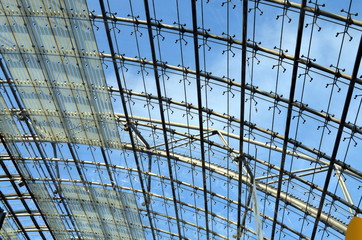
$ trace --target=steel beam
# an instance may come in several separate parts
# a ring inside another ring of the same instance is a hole
[[[312,206],[308,203],[301,200],[293,196],[283,192],[280,192],[280,200],[302,211],[315,218],[318,211],[318,208]],[[334,229],[342,234],[344,234],[346,230],[346,224],[323,212],[321,212],[320,221]],[[213,172],[229,178],[235,181],[239,180],[238,179],[238,173],[218,166],[211,163],[205,167],[209,170]],[[202,168],[202,161],[185,156],[173,153],[171,157],[177,161],[178,161],[201,168]],[[266,184],[261,182],[256,182],[256,189],[259,191],[265,192],[266,194],[276,198],[277,194],[277,189]],[[149,150],[139,145],[135,150],[159,156],[166,158],[167,156],[166,151],[158,149],[156,150]],[[251,181],[249,177],[245,176],[242,183],[252,187]],[[68,181],[76,183],[83,183],[79,180],[75,180],[59,179],[56,181]],[[89,182],[89,184],[103,185],[111,187],[111,184],[100,183],[94,182]],[[134,150],[130,144],[125,144],[124,147],[129,150]],[[39,180],[50,181],[49,179],[32,179],[35,180]],[[142,189],[137,191],[142,192]]]
[[[242,236],[243,229],[240,226],[245,225],[246,215],[246,211],[244,212],[243,221],[241,218],[242,185],[243,176],[242,171],[244,162],[241,160],[245,160],[244,151],[244,138],[240,136],[239,141],[239,150],[240,156],[238,156],[240,160],[238,163],[239,176],[238,177],[238,196],[237,219],[237,231],[236,238],[239,240]],[[247,62],[247,45],[243,43],[242,47],[241,60],[241,68],[240,105],[240,114],[239,135],[244,137],[245,107],[245,88],[246,84]],[[245,43],[247,42],[248,20],[248,1],[244,0],[242,9],[242,42]],[[256,206],[254,213],[254,215],[256,226],[258,239],[262,240],[263,237],[261,225],[257,223],[259,223],[259,213]],[[255,185],[253,184],[254,180],[253,176],[250,172],[249,176],[252,180],[252,189],[254,190]],[[255,193],[253,190],[249,195],[247,204],[250,205],[251,195]],[[253,203],[254,205],[259,203],[254,202],[257,199],[253,199]],[[229,5],[229,1],[227,4]],[[199,105],[199,107],[203,105]]]
[[[278,182],[276,201],[274,211],[274,219],[278,219],[279,209],[279,201],[281,192],[281,188],[283,183],[283,176],[285,165],[287,152],[289,135],[291,127],[292,114],[293,110],[293,105],[296,86],[297,77],[298,69],[298,62],[294,60],[293,66],[291,82],[290,91],[288,100],[288,109],[286,118],[285,129],[282,154],[280,165],[280,170]],[[298,30],[296,40],[295,51],[295,55],[294,53],[295,58],[299,59],[302,42],[302,38],[304,30],[303,31],[304,26],[305,12],[304,8],[306,5],[306,0],[302,0],[302,7],[299,14]],[[276,228],[276,223],[274,222],[272,227],[271,236],[271,240],[274,240]]]
[[[319,221],[321,221],[321,216],[324,205],[325,197],[326,199],[328,189],[334,168],[335,162],[336,164],[336,159],[343,132],[344,125],[343,124],[346,120],[352,97],[352,96],[356,82],[358,72],[360,67],[362,55],[362,36],[361,36],[352,73],[352,79],[350,82],[345,101],[342,113],[341,120],[341,124],[339,126],[334,145],[331,157],[331,161],[328,170],[319,206],[315,217],[315,221],[312,233],[310,238],[314,239],[316,235]]]
[[[112,58],[116,55],[115,52],[111,35],[111,31],[107,20],[107,12],[105,8],[105,5],[103,0],[99,0],[100,5],[102,13],[102,17],[103,21],[106,31],[107,39],[111,53]],[[128,114],[128,111],[125,98],[123,92],[123,87],[118,69],[117,63],[116,61],[112,61],[113,67],[116,77],[117,84],[120,91],[121,89],[120,94],[122,105],[127,123],[131,122]],[[144,199],[145,203],[149,197],[147,194],[142,177],[140,172],[141,170],[139,161],[138,156],[136,151],[133,151],[133,154],[137,168],[139,174],[138,175],[141,186]],[[157,238],[153,229],[153,224],[151,216],[149,213],[150,210],[148,205],[146,203],[146,207],[148,214],[147,214],[149,222],[151,228],[152,236],[154,240]],[[129,135],[132,147],[136,145],[135,144],[131,131],[129,131]]]
[[[256,52],[259,51],[264,53],[269,54],[276,58],[282,57],[289,60],[293,62],[297,61],[302,64],[309,68],[313,68],[330,74],[336,76],[343,78],[347,80],[351,80],[351,75],[346,74],[331,68],[323,66],[307,60],[295,57],[295,56],[283,53],[283,52],[270,49],[251,43],[247,42],[246,44],[248,47]],[[197,35],[201,37],[206,37],[212,39],[218,40],[225,43],[229,42],[230,43],[237,46],[242,46],[243,42],[239,40],[219,35],[213,34],[203,31],[197,31]],[[153,23],[153,27],[157,28],[162,29],[162,28],[178,32],[189,33],[190,35],[194,34],[192,29],[159,23]],[[117,22],[117,21],[124,22],[128,22],[134,24],[146,26],[147,25],[147,21],[136,19],[116,17],[114,16],[108,16],[106,20]],[[90,18],[97,19],[102,18],[102,15],[91,15]],[[362,79],[357,78],[355,83],[362,84]]]
[[[340,119],[334,117],[322,111],[319,111],[310,107],[306,104],[297,101],[293,101],[291,106],[298,108],[301,112],[305,111],[323,119],[327,119],[332,122],[339,124],[341,124]],[[264,91],[255,86],[247,84],[243,87],[249,91],[253,94],[258,94],[276,101],[284,103],[287,105],[289,104],[289,99],[280,96],[270,92]],[[234,87],[237,92],[241,87],[241,83],[227,79],[215,76],[209,73],[203,72],[199,74],[206,79],[211,79],[217,82],[219,82],[227,86],[229,85]],[[171,65],[166,64],[156,63],[160,67],[161,67],[183,73],[195,75],[196,71]],[[131,62],[135,62],[140,63],[146,65],[153,65],[152,61],[147,61],[143,59],[132,58],[121,56],[117,56],[113,59],[119,59],[122,61]],[[362,128],[352,123],[344,123],[344,126],[352,131],[357,133],[362,134]],[[178,101],[162,97],[163,102],[173,103]],[[138,96],[138,93],[134,92],[130,90],[124,90],[132,95]],[[108,58],[112,58],[107,54],[101,53],[101,57]],[[109,88],[110,92],[118,92],[119,90],[113,88]],[[151,95],[152,96],[146,96],[150,99],[154,99],[156,97]],[[211,113],[212,113],[212,109],[208,109]]]
[[[196,84],[197,97],[198,107],[199,105],[198,112],[198,119],[200,138],[201,153],[202,171],[202,175],[203,179],[202,179],[204,191],[204,196],[205,218],[206,234],[207,239],[209,239],[209,227],[208,204],[207,188],[206,179],[206,164],[204,144],[204,137],[203,116],[201,106],[203,106],[202,101],[202,97],[201,90],[202,88],[201,83],[200,64],[199,49],[198,36],[199,38],[198,31],[199,27],[197,17],[197,9],[196,0],[191,0],[192,19],[192,23],[193,29],[192,28],[193,40],[193,45],[194,53]]]
[[[348,202],[352,205],[355,205],[352,198],[347,186],[344,180],[343,171],[339,166],[335,164],[335,176],[337,179],[339,183],[339,185],[341,189],[345,199]],[[352,208],[349,208],[349,209],[351,216],[355,216],[353,215],[355,214]]]
[[[339,21],[342,23],[362,27],[362,21],[361,21],[357,19],[350,18],[336,14],[322,10],[318,8],[313,8],[308,6],[304,6],[301,4],[294,2],[290,1],[278,0],[263,0],[263,2],[275,3],[276,4],[283,6],[287,6],[295,9],[300,10],[303,8],[307,12],[311,13],[331,19]]]
[[[331,122],[338,124],[341,124],[340,119],[334,117],[326,113],[312,108],[303,103],[294,101],[292,105],[297,108],[302,112],[307,112],[312,114],[323,119],[327,119]],[[247,84],[243,87],[252,94],[257,94],[271,99],[272,100],[284,103],[289,105],[289,99],[280,96],[260,89],[256,86]],[[241,84],[238,82],[229,80],[224,78],[218,77],[209,73],[200,72],[200,76],[201,76],[207,79],[211,79],[217,82],[227,85],[234,86],[235,91],[240,91],[237,89],[241,89]],[[134,62],[139,63],[145,65],[151,65],[154,63],[151,61],[147,61],[143,59],[131,58],[120,55],[115,55],[113,57],[109,54],[100,53],[100,57],[129,62]],[[156,65],[163,68],[176,71],[194,75],[197,73],[193,70],[179,67],[167,64],[164,64],[157,62]],[[138,93],[134,91],[126,89],[123,89],[122,92],[131,96],[143,96],[149,99],[159,100],[156,96],[148,95],[144,93]],[[353,132],[358,133],[362,135],[362,128],[354,124],[349,122],[345,122],[344,126],[349,129]],[[172,104],[181,105],[179,104],[185,105],[186,103],[182,103],[171,99],[172,98],[161,97],[162,101]],[[119,92],[119,89],[111,87],[107,88],[111,93],[115,92]],[[13,84],[13,80],[0,80],[0,83],[6,83]],[[213,110],[205,108],[208,113],[213,114]],[[196,106],[191,105],[187,102],[190,107],[197,108]],[[219,117],[224,117],[222,113]]]
[[[303,201],[293,196],[283,192],[280,192],[280,200],[300,210],[305,212],[309,215],[315,218],[318,211],[318,209]],[[344,234],[346,230],[346,224],[341,222],[333,217],[321,211],[320,217],[320,221],[334,229],[342,234]],[[221,175],[226,176],[236,181],[238,180],[238,173],[228,170],[210,163],[205,167],[209,170]],[[156,150],[149,150],[141,146],[134,148],[129,144],[124,144],[125,149],[138,151],[152,154],[166,158],[167,156],[166,151],[158,149]],[[199,160],[177,154],[171,154],[172,158],[178,161],[192,165],[202,168],[202,162]],[[261,191],[275,198],[277,195],[277,189],[270,186],[261,182],[256,182],[256,187],[258,191]],[[243,179],[243,184],[246,184],[251,187],[251,183],[249,177],[245,176]]]
[[[30,238],[28,234],[25,230],[25,228],[22,224],[18,217],[17,216],[13,216],[15,217],[13,218],[16,223],[18,227],[21,231],[23,234],[25,239],[30,240]],[[0,200],[3,201],[4,204],[10,213],[10,214],[15,215],[14,211],[12,207],[9,203],[8,200],[0,190]],[[37,224],[37,228],[40,229],[38,225]],[[22,199],[22,203],[24,200],[25,199]],[[32,219],[35,217],[31,216]]]
[[[144,0],[144,5],[145,13],[147,21],[147,26],[149,41],[153,65],[152,63],[154,73],[154,77],[156,84],[157,93],[159,105],[159,111],[161,119],[162,128],[165,146],[167,158],[169,175],[172,180],[174,175],[171,162],[170,151],[168,141],[168,137],[166,129],[166,122],[164,114],[164,110],[162,102],[162,96],[161,85],[159,77],[158,69],[156,64],[157,60],[153,34],[152,30],[150,10],[148,0]],[[177,220],[176,222],[178,233],[179,239],[181,239],[181,228],[179,220],[179,212],[177,207],[176,190],[175,186],[171,180],[171,189],[173,198],[175,215]]]
[[[284,170],[283,175],[287,175],[289,178],[294,179],[310,187],[319,191],[322,191],[322,188],[315,184],[291,172]],[[322,161],[316,158],[301,154],[294,154],[292,151],[287,153],[291,155],[297,157],[302,158],[308,161],[316,163],[321,164],[325,167],[329,166],[329,161]],[[329,196],[338,201],[349,208],[350,208],[357,212],[362,212],[358,207],[343,199],[330,192],[327,192],[328,196]],[[220,145],[205,139],[205,143],[218,148],[228,151],[236,156],[240,154],[239,150],[231,149],[226,145]],[[166,130],[173,133],[196,141],[200,141],[200,138],[195,135],[191,135],[186,133],[176,131],[172,129],[168,129]],[[273,169],[280,172],[280,168],[278,166],[270,164],[262,160],[249,156],[247,157],[255,161],[260,164],[264,165],[268,168]],[[134,118],[134,121],[137,121],[137,124],[146,127],[152,127],[146,123],[142,125],[141,121],[147,121],[156,122],[160,120],[138,118]],[[185,126],[182,124],[170,122],[168,124],[171,126],[184,127],[188,127],[198,129],[197,126]],[[268,147],[262,143],[260,144],[254,140],[244,138],[246,139],[243,140],[252,143],[258,145],[262,147]],[[225,132],[221,131],[223,134],[239,140],[239,136]],[[349,171],[347,168],[344,172],[353,176],[358,177],[358,175],[354,175],[354,173]],[[153,126],[158,129],[161,129],[161,127]],[[283,149],[275,149],[281,152]],[[206,129],[209,131],[214,131],[211,129]]]

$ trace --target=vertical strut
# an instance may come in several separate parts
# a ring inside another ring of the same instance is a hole
[[[201,86],[200,63],[199,52],[198,45],[199,47],[198,40],[198,32],[197,15],[196,0],[191,0],[192,11],[193,33],[194,49],[195,63],[196,79],[197,89],[198,111],[198,117],[200,137],[201,158],[202,162],[202,173],[203,181],[204,197],[205,215],[206,235],[209,240],[209,227],[208,206],[206,178],[206,167],[205,158],[203,126],[202,107],[202,99],[201,90],[202,86]]]
[[[298,69],[298,61],[300,54],[303,31],[304,26],[305,12],[306,0],[303,0],[301,6],[299,17],[298,30],[297,35],[295,52],[294,57],[295,55],[295,60],[293,64],[293,69],[290,90],[288,101],[288,108],[286,120],[284,137],[282,154],[278,182],[276,201],[274,211],[274,218],[271,235],[271,240],[274,240],[275,235],[276,231],[276,223],[278,218],[280,198],[284,171],[288,144],[290,128],[292,116],[293,105],[296,86],[297,75]]]
[[[161,118],[162,128],[164,138],[165,146],[167,157],[168,166],[170,178],[170,182],[173,199],[175,213],[179,239],[181,240],[181,228],[180,224],[179,213],[177,207],[176,192],[174,184],[174,179],[172,170],[172,166],[168,141],[167,134],[166,125],[162,100],[162,96],[161,87],[158,70],[157,65],[157,61],[155,48],[153,38],[151,20],[150,12],[149,7],[148,0],[144,0],[144,5],[146,14],[149,39],[152,57],[152,61],[157,91],[159,105],[159,109]]]
[[[247,39],[247,35],[248,13],[248,0],[243,0],[243,11],[242,38],[242,42],[241,71],[241,79],[240,102],[240,129],[239,136],[240,134],[239,147],[239,151],[241,155],[240,159],[244,159],[244,149],[243,147],[244,143],[243,138],[244,134],[245,102],[245,93],[246,75],[247,45],[246,43]],[[239,240],[242,234],[241,223],[241,217],[242,185],[242,170],[243,162],[239,161],[238,169],[239,174],[238,179],[238,195],[237,218],[237,239]],[[244,220],[246,216],[246,210],[244,213]],[[255,217],[260,217],[256,215],[254,211],[254,213]]]
[[[333,150],[331,157],[330,163],[327,174],[324,187],[322,193],[318,210],[316,217],[316,221],[315,221],[311,238],[314,239],[317,232],[318,225],[324,204],[333,170],[342,136],[344,127],[346,120],[351,101],[354,88],[356,82],[357,76],[360,66],[362,54],[362,36],[361,36],[358,49],[354,66],[352,74],[352,78],[349,84],[349,87],[346,96],[346,98],[341,117],[341,121],[339,125]]]
[[[119,73],[117,65],[117,63],[114,59],[112,62],[118,86],[119,90],[120,88],[120,93],[122,105],[124,112],[127,124],[129,125],[130,124],[130,120],[127,107],[126,102],[123,91],[124,90]],[[142,175],[139,161],[137,153],[135,150],[135,143],[131,131],[129,131],[129,134],[132,147],[133,151],[134,158],[136,163],[137,171],[142,191],[143,196],[145,200],[145,202],[150,198],[149,194],[146,190],[142,179]],[[109,24],[108,24],[106,12],[104,2],[103,0],[99,0],[100,5],[102,13],[103,21],[105,26],[107,38],[112,57],[116,56],[114,49],[113,43],[111,38]],[[145,204],[148,218],[150,226],[153,239],[156,239],[156,236],[150,212],[149,205],[150,204]]]

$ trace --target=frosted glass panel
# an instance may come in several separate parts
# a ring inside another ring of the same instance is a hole
[[[21,140],[21,136],[18,127],[17,127],[13,118],[13,113],[9,110],[5,101],[1,93],[0,94],[0,131],[5,138],[16,138],[17,140]]]
[[[42,212],[49,225],[52,230],[53,233],[56,237],[56,239],[65,239],[63,240],[69,239],[69,234],[68,236],[64,223],[60,220],[62,219],[58,212],[58,211],[52,199],[52,198],[47,190],[45,185],[41,183],[36,183],[28,182],[28,185],[42,210]]]
[[[67,202],[76,220],[83,237],[87,239],[144,239],[144,234],[138,212],[134,195],[125,193],[119,191],[93,187],[87,187],[72,185],[68,185],[62,184],[62,191]]]
[[[18,236],[19,232],[9,223],[7,218],[5,218],[4,222],[0,231],[1,239],[6,240],[18,240],[19,238]]]
[[[84,1],[48,1],[44,3],[32,0],[22,2],[20,8],[11,1],[5,1],[0,10],[4,14],[0,15],[1,46],[0,46],[3,58],[28,113],[27,118],[34,128],[40,140],[56,142],[67,142],[103,146],[113,148],[120,148],[121,144],[103,71],[86,4]],[[5,106],[1,108],[0,120],[10,125]],[[20,137],[17,132],[6,132],[9,140],[18,141]],[[11,12],[11,16],[6,15]]]

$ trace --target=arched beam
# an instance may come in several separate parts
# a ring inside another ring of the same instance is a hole
[[[319,186],[304,179],[294,174],[287,171],[282,172],[289,177],[297,180],[304,184],[305,184],[316,190],[323,191]],[[327,192],[328,196],[329,196],[345,205],[359,213],[361,209],[330,192]],[[292,152],[293,151],[288,151],[288,154],[296,156],[301,157],[309,161],[320,163],[327,166],[330,164],[328,162],[319,160],[316,158]],[[252,156],[247,156],[248,158],[253,160],[268,167],[277,171],[281,171],[277,166],[270,164],[262,160],[256,158]],[[230,148],[226,146],[219,145],[211,141],[205,140],[205,142],[209,144],[226,150],[232,153],[241,154],[236,150]],[[358,177],[362,175],[358,171],[350,167],[344,167],[344,165],[340,165],[341,168],[346,169],[345,172]],[[132,116],[133,121],[140,120],[148,122],[155,122],[160,120],[149,119],[145,119]],[[190,135],[185,133],[177,133],[180,135],[197,140],[201,140],[196,136]],[[267,147],[269,146],[263,146],[263,144],[249,139],[245,140],[260,146]],[[168,124],[180,127],[193,127],[191,126],[183,126],[182,124],[174,123],[168,123]],[[280,151],[282,150],[279,147],[272,150]],[[167,129],[167,131],[172,132],[177,132],[171,129]],[[152,126],[155,128],[162,129],[158,126]],[[329,156],[323,155],[324,158],[327,158]],[[32,139],[23,139],[28,141]],[[147,127],[147,124],[142,125]],[[230,136],[235,137],[235,136],[229,134]],[[278,136],[282,139],[284,137]],[[117,116],[123,116],[118,114]],[[121,121],[121,118],[117,119]],[[235,139],[238,139],[237,135]],[[50,114],[49,112],[45,114]],[[135,124],[140,124],[139,122]],[[289,140],[290,142],[293,140]]]
[[[362,28],[362,21],[348,17],[343,16],[326,11],[322,10],[318,8],[313,8],[308,6],[304,8],[305,11],[310,13],[322,16],[339,21],[345,24],[358,26]],[[301,4],[289,1],[279,0],[263,0],[264,2],[268,2],[290,7],[296,9],[300,10],[302,8]]]
[[[18,217],[38,216],[41,216],[41,214],[37,212],[33,211],[30,213],[23,211],[16,211],[15,216]],[[200,230],[206,231],[206,230],[203,226],[197,225],[191,222],[186,221],[182,219],[180,219],[180,222],[184,224]],[[149,211],[149,213],[165,218],[170,219],[176,221],[176,218],[172,216],[167,215],[154,211]],[[229,239],[227,237],[221,234],[210,230],[210,233],[213,235],[226,240],[227,239]],[[141,212],[145,212],[145,214],[147,214],[147,210],[143,208],[139,208],[137,209]],[[58,214],[61,216],[68,216],[65,214]],[[12,217],[14,215],[9,214],[8,217]],[[72,216],[78,216],[76,215],[72,214],[74,215]]]
[[[280,196],[280,200],[302,211],[315,218],[318,211],[318,209],[303,201],[284,192],[281,192]],[[346,224],[323,212],[322,212],[320,216],[320,221],[340,233],[345,235],[346,228]],[[236,181],[237,181],[238,177],[238,173],[225,169],[214,164],[210,163],[205,167],[209,170],[227,177]],[[134,150],[151,154],[167,158],[165,151],[158,149],[148,149],[137,145],[135,150],[130,144],[123,144],[124,149]],[[199,167],[202,167],[201,160],[193,159],[189,157],[178,154],[172,153],[171,158],[181,162],[185,163]],[[275,198],[277,194],[277,190],[273,187],[268,185],[261,182],[257,182],[256,185],[257,190],[265,193]],[[246,185],[251,186],[250,180],[246,175],[243,179],[243,184],[248,184]]]
[[[323,193],[323,189],[319,186],[291,172],[284,170],[282,174],[287,176],[309,186],[311,189],[315,189]],[[335,194],[331,192],[327,191],[326,194],[332,198],[338,201],[349,208],[352,209],[358,213],[361,213],[362,211],[361,209],[352,203],[345,200]],[[287,151],[287,154],[295,155],[300,158],[304,158],[304,159],[315,163],[319,163],[329,167],[329,162],[325,161],[305,155],[296,153],[295,152]],[[212,146],[215,146],[221,149],[227,150],[228,152],[233,153],[238,156],[241,154],[238,150],[231,148],[227,146],[218,144],[212,141],[205,139],[204,142]],[[281,168],[277,166],[256,158],[250,155],[243,154],[248,158],[257,162],[271,169],[281,172]],[[167,131],[192,139],[196,140],[201,141],[198,136],[191,135],[186,133],[182,133],[171,129],[167,129]],[[359,178],[359,175],[356,175],[347,168],[344,172]],[[244,140],[256,145],[260,144],[253,140],[244,138]],[[151,127],[150,125],[145,124],[142,126]],[[155,126],[151,128],[159,128],[161,127]],[[225,133],[228,136],[234,136],[232,135]],[[279,152],[283,149],[278,148]],[[239,136],[236,136],[236,139],[239,139]],[[190,127],[190,125],[187,126]]]
[[[305,202],[286,193],[282,192],[280,195],[280,200],[300,210],[305,212],[312,217],[316,217],[318,209]],[[320,221],[329,226],[340,233],[344,234],[346,230],[346,225],[333,217],[323,212],[320,217]],[[237,180],[239,175],[238,173],[228,170],[211,163],[208,163],[206,167],[208,170],[217,173],[235,180]],[[172,153],[171,157],[176,160],[182,162],[192,165],[200,167],[202,166],[200,160],[195,159],[185,156],[178,154]],[[266,184],[257,181],[256,186],[257,190],[261,191],[276,198],[277,193],[276,189]],[[162,150],[158,149],[154,150],[152,149],[148,149],[141,147],[136,151],[139,151],[156,155],[163,157],[166,157],[166,153]],[[243,184],[251,185],[250,179],[246,175],[243,179]],[[130,145],[128,144],[124,144],[124,148],[132,150]]]
[[[321,187],[291,172],[284,170],[283,174],[304,184],[308,186],[313,189],[315,189],[321,192],[322,191]],[[349,208],[350,208],[357,212],[361,212],[361,209],[347,201],[330,192],[327,192],[327,195],[334,199],[338,201]],[[313,162],[322,164],[325,166],[329,166],[329,162],[320,160],[309,156],[288,151],[288,154]],[[222,145],[205,139],[205,143],[225,150],[231,153],[238,155],[241,154],[237,150],[227,147],[229,146]],[[260,159],[258,159],[252,156],[247,156],[248,158],[253,160],[260,164],[266,166],[267,168],[277,170],[275,171],[280,172],[280,168],[277,166],[269,163]],[[167,131],[187,138],[199,141],[201,140],[196,136],[181,132],[176,131],[172,129],[166,129]],[[260,143],[249,139],[245,139],[245,141],[248,141],[253,144],[258,145],[262,147],[269,147],[262,143]],[[140,122],[134,123],[146,127],[151,127],[156,129],[160,129],[162,127],[156,126],[151,126],[147,123],[143,124]],[[239,139],[239,136],[230,133],[222,132],[224,134],[235,139]],[[187,127],[180,124],[174,123],[169,124],[178,127]],[[351,172],[347,169],[343,172],[356,176],[353,172]],[[281,148],[276,148],[272,150],[281,152]],[[194,126],[195,130],[198,127]],[[188,127],[193,127],[189,125]],[[51,160],[50,158],[46,160]],[[212,131],[212,129],[209,130]]]
[[[25,230],[24,231],[28,233],[31,232],[49,231],[51,231],[45,226],[41,226],[40,228],[30,227],[25,228]],[[156,231],[161,232],[169,236],[179,237],[179,235],[172,232],[167,231],[162,229],[156,228],[153,227],[152,229]],[[81,233],[84,231],[73,229],[66,229],[68,233],[69,232],[76,232]],[[151,227],[146,225],[142,225],[142,229],[143,228],[151,229]],[[183,239],[187,240],[191,240],[191,239],[180,236]],[[17,230],[16,232],[22,232],[21,230]],[[77,239],[81,239],[79,238],[74,238]]]
[[[93,182],[77,180],[65,179],[56,179],[56,181],[61,182],[65,182],[77,184],[83,184],[85,183],[90,185],[106,187],[116,187],[116,188],[137,193],[142,193],[142,190],[138,189],[128,188],[130,187],[116,186],[111,184],[98,182]],[[232,224],[236,226],[236,222],[232,221],[229,219],[220,215],[211,212],[208,213],[213,217],[219,218],[220,220],[224,221],[228,224]],[[176,199],[177,203],[187,207],[192,208],[198,211],[204,212],[205,210],[204,209],[190,204]],[[148,194],[153,197],[154,197],[168,201],[173,202],[173,198],[168,197],[154,193],[150,192]],[[24,180],[33,181],[41,181],[43,182],[48,181],[52,181],[51,179],[47,178],[27,178]],[[13,199],[18,199],[27,198],[25,193],[23,197],[15,196],[15,194]],[[255,233],[252,229],[246,228],[245,228],[249,233],[255,234]],[[136,168],[134,171],[137,172]],[[30,197],[29,195],[29,199],[31,199]]]
[[[352,79],[351,75],[343,73],[334,69],[323,66],[315,63],[309,60],[304,59],[300,58],[296,59],[293,55],[286,54],[282,51],[278,51],[260,46],[254,43],[246,42],[248,48],[253,49],[255,52],[258,51],[269,54],[277,58],[287,59],[291,61],[297,61],[302,64],[307,68],[314,68],[316,69],[332,75],[338,78],[340,77],[350,81]],[[221,41],[225,43],[233,44],[237,46],[243,45],[242,41],[231,38],[227,36],[222,36],[214,34],[209,33],[206,31],[197,31],[198,36],[212,39]],[[151,21],[149,24],[157,28],[162,29],[162,28],[173,31],[178,32],[193,34],[193,30],[183,27],[176,26],[165,24],[158,22]],[[148,25],[148,21],[131,18],[115,17],[114,15],[105,17],[109,20],[115,22],[121,22],[134,24],[139,25],[146,27]],[[90,17],[92,19],[104,19],[104,16],[91,14]],[[362,79],[357,78],[355,83],[362,84]]]
[[[288,177],[293,178],[309,186],[314,189],[321,191],[319,186],[304,179],[290,172],[285,171],[282,173],[288,176]],[[337,200],[343,204],[354,210],[358,213],[361,212],[361,209],[337,196],[329,192],[327,194],[333,198],[333,199]],[[275,165],[269,164],[264,161],[257,159],[252,156],[247,156],[248,158],[253,160],[266,166],[269,168],[279,171],[281,170]],[[205,141],[210,145],[214,145],[218,147],[234,153],[238,155],[239,154],[236,150],[229,148],[225,146],[220,146],[210,141]],[[326,165],[330,164],[326,162],[321,162],[321,161],[311,157],[307,156],[301,155],[305,159],[315,162],[320,162]],[[349,170],[345,173],[351,173],[356,174],[356,170],[349,167],[345,168],[342,164],[340,167]],[[261,146],[264,144],[248,139],[245,140],[250,141],[252,143]],[[186,134],[185,136],[189,138],[200,139],[191,135]],[[288,151],[288,154],[294,155],[296,154],[299,158],[299,154],[293,153],[295,152]],[[167,131],[173,132],[175,131],[171,129],[167,129]],[[132,121],[137,119],[137,117],[132,117]],[[277,135],[276,137],[283,139],[282,136]],[[281,151],[281,149],[277,148],[274,150]],[[145,121],[149,122],[151,119],[146,119]],[[293,140],[289,140],[289,142],[293,143]],[[217,114],[221,116],[219,117],[224,116],[221,114]],[[161,128],[157,126],[155,127],[161,129]],[[254,128],[258,128],[255,125]],[[49,113],[44,113],[45,114],[51,114]],[[153,122],[157,120],[152,120]],[[181,133],[177,133],[181,135]],[[357,172],[357,176],[359,176],[358,174]],[[326,158],[325,156],[322,157]],[[16,110],[11,110],[14,111]],[[168,123],[171,124],[173,123]],[[177,125],[180,126],[182,125]],[[189,127],[191,126],[186,126]],[[30,140],[32,139],[27,139]],[[264,146],[267,147],[269,146]]]
[[[318,111],[312,108],[301,102],[294,101],[290,104],[294,107],[298,108],[300,112],[304,111],[310,113],[323,119],[329,119],[327,120],[337,124],[341,124],[340,119],[336,118],[331,115],[321,111]],[[253,94],[259,94],[266,97],[278,102],[289,103],[289,99],[280,96],[274,93],[264,91],[255,86],[246,83],[245,88]],[[205,78],[214,80],[221,83],[225,84],[225,86],[232,86],[236,87],[236,91],[241,88],[241,83],[228,79],[215,76],[209,73],[201,72],[200,75]],[[123,56],[112,56],[108,54],[101,53],[101,57],[116,59],[120,59],[121,61],[125,61],[134,62],[151,66],[153,64],[152,61],[147,61],[143,59],[131,58]],[[160,63],[156,63],[157,66],[163,68],[185,73],[188,74],[197,74],[194,70],[179,67],[167,64]],[[347,122],[342,125],[347,128],[356,133],[362,134],[362,128],[352,123]],[[143,93],[138,93],[131,90],[123,90],[123,92],[128,94],[138,96]],[[162,98],[162,100],[168,103],[175,104],[180,103],[170,98]],[[150,99],[158,100],[157,96],[149,95],[145,96]],[[109,92],[119,92],[119,89],[109,88]],[[210,114],[214,111],[211,109],[206,109]]]
[[[76,160],[79,164],[86,165],[101,166],[106,167],[106,163],[93,162],[81,160],[67,159],[47,158],[46,161],[62,162],[67,163],[74,163]],[[210,190],[207,190],[207,193],[220,199],[223,201],[231,203],[237,206],[237,201],[230,199],[225,196],[216,193]],[[277,224],[295,234],[305,239],[308,239],[308,237],[284,224],[277,220]],[[183,185],[187,187],[192,188],[201,192],[204,190],[200,187],[196,186],[189,183],[174,179],[172,179],[175,183]],[[141,173],[152,177],[156,177],[160,179],[164,179],[170,181],[170,178],[146,171],[142,171]],[[108,167],[116,169],[120,169],[134,172],[138,171],[136,169],[123,166],[113,165]],[[43,159],[37,158],[23,158],[20,160],[29,161],[40,161]],[[260,213],[263,218],[268,220],[272,222],[274,221],[270,216]],[[253,209],[248,206],[243,205],[241,206],[249,211],[253,211]],[[8,179],[4,178],[0,180],[1,181],[8,181]],[[10,197],[9,195],[6,197]]]
[[[319,157],[330,161],[332,158],[325,153],[318,150],[314,148],[309,147],[293,139],[288,139],[289,143],[297,147],[307,151]],[[257,130],[263,133],[278,139],[284,140],[284,136],[283,136],[278,133],[268,129],[265,129],[250,122],[245,121],[244,124],[250,128],[250,129]],[[228,121],[233,122],[240,124],[240,120],[234,117],[229,115],[216,112],[211,109],[203,108],[202,110],[203,112]],[[167,98],[162,98],[161,100],[166,103],[168,103],[194,110],[198,110],[198,107],[191,104],[190,103],[180,102]],[[352,173],[357,176],[362,177],[362,173],[356,169],[352,168],[352,166],[340,160],[336,160],[335,164],[339,165],[341,169],[348,169]],[[141,93],[136,92],[129,90],[124,90],[123,93],[125,94],[157,100],[157,96],[148,95]],[[328,115],[314,110],[309,111],[323,118],[326,118],[338,124],[341,124],[339,120]],[[349,129],[353,132],[362,134],[362,128],[358,127],[351,123],[345,123],[344,126]],[[299,103],[295,103],[295,107],[300,107],[300,111],[304,109],[303,104]],[[110,88],[109,91],[112,92],[119,92],[119,89]],[[132,116],[132,118],[142,120],[142,117]],[[59,114],[55,111],[51,113],[44,112],[44,114]],[[15,109],[9,109],[9,111],[20,111]],[[147,119],[143,119],[143,121],[148,121]],[[120,114],[116,114],[117,117]],[[157,120],[152,120],[155,122]],[[283,101],[287,101],[286,99]]]
[[[307,151],[315,155],[320,158],[323,158],[329,161],[332,158],[325,153],[317,150],[318,149],[311,148],[293,139],[288,139],[289,143],[294,145],[297,147]],[[257,130],[265,134],[272,136],[281,140],[284,140],[284,136],[281,135],[276,132],[258,126],[252,123],[246,121],[243,123],[249,127],[249,128]],[[217,113],[219,112],[210,111],[210,109],[202,109],[206,114],[210,114],[214,116],[240,124],[240,120],[232,116],[225,114]],[[347,169],[351,174],[355,176],[362,177],[362,173],[356,169],[349,165],[339,160],[336,160],[336,164],[340,166],[343,169]],[[181,102],[173,101],[172,103],[176,105],[195,110],[197,109],[197,106]],[[147,122],[151,121],[152,122],[159,123],[159,121],[155,119],[141,118],[143,117],[132,116],[133,119]],[[124,91],[138,96],[142,96],[148,98],[152,98],[152,96],[147,96],[146,94],[138,93],[133,92],[129,90]],[[190,127],[189,125],[185,125],[174,123],[169,122],[168,124],[180,127],[184,126],[185,127]],[[168,99],[162,99],[166,102],[171,101]],[[117,114],[115,115],[121,117],[123,114]],[[233,136],[232,133],[228,135]]]

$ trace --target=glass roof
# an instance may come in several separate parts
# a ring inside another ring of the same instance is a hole
[[[0,207],[7,212],[0,234],[3,239],[276,239],[344,239],[347,225],[353,216],[362,216],[362,166],[359,162],[362,143],[362,118],[360,111],[362,100],[362,18],[361,1],[215,0],[101,0],[97,1],[45,0],[2,0],[0,4]]]

